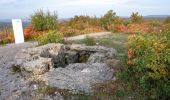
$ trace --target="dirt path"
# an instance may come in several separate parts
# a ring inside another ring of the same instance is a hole
[[[93,33],[81,35],[72,37],[66,37],[65,40],[66,41],[79,40],[85,39],[86,37],[87,36],[92,37],[96,37],[94,38],[107,35],[111,34],[111,32],[99,32],[97,33]]]

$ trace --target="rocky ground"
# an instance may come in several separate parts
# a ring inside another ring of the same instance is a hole
[[[24,49],[31,47],[34,47],[38,44],[36,43],[24,43],[22,44],[10,44],[5,46],[1,46],[0,49],[0,99],[2,100],[6,100],[6,99],[10,100],[10,99],[12,100],[13,99],[9,97],[15,92],[15,91],[20,89],[24,83],[25,82],[21,79],[19,74],[13,74],[12,69],[12,67],[11,69],[14,59],[15,55],[19,50]]]
[[[91,46],[79,45],[71,44],[73,45],[55,44],[50,44],[40,47],[36,47],[38,43],[25,43],[21,44],[12,44],[0,47],[0,100],[37,100],[41,99],[46,100],[63,100],[63,96],[57,90],[60,89],[68,90],[74,93],[79,93],[80,91],[90,94],[92,91],[92,84],[99,83],[115,79],[114,75],[114,71],[108,63],[110,62],[114,64],[118,62],[115,57],[116,57],[117,51],[112,48],[108,48],[101,46]]]
[[[55,94],[55,96],[51,97],[47,95],[44,95],[35,91],[33,91],[37,89],[37,88],[35,84],[30,85],[31,83],[25,79],[27,77],[23,77],[23,76],[20,72],[16,71],[19,69],[13,69],[14,67],[14,62],[16,54],[23,49],[32,48],[37,46],[37,43],[23,43],[21,44],[11,44],[3,46],[0,46],[0,100],[37,100],[41,99],[46,100],[63,100],[63,97],[58,93]]]

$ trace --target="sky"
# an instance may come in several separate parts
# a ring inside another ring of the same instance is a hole
[[[132,12],[138,12],[144,16],[147,15],[170,15],[170,0],[0,0],[0,19],[4,19],[21,18],[30,18],[30,17],[36,10],[40,9],[52,11],[57,11],[59,18],[68,18],[72,17],[76,15],[87,15],[92,16],[96,15],[98,17],[102,16],[104,14],[109,10],[111,9],[115,11],[119,16],[130,16]]]

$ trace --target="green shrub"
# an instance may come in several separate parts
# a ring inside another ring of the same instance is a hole
[[[58,18],[56,12],[50,13],[52,12],[46,11],[48,12],[44,12],[43,10],[39,10],[35,12],[31,17],[31,22],[33,26],[33,28],[37,31],[52,30],[56,30],[58,27]]]
[[[132,23],[142,23],[143,21],[143,17],[141,15],[140,16],[138,12],[134,12],[132,13],[130,18]]]
[[[133,35],[129,37],[129,46],[128,57],[130,61],[128,61],[129,63],[129,65],[126,71],[126,75],[130,76],[129,77],[129,79],[131,79],[139,84],[143,89],[147,95],[151,98],[164,100],[169,98],[170,96],[170,50],[170,35],[168,34],[153,34],[150,33],[146,34]]]
[[[42,45],[50,43],[63,43],[64,41],[64,39],[63,34],[56,31],[49,31],[49,32],[38,37],[37,40],[39,45]]]
[[[121,23],[121,19],[115,14],[117,13],[112,10],[109,10],[105,15],[100,18],[100,25],[107,30],[110,30],[109,26],[110,27],[112,25]]]
[[[88,46],[91,46],[96,45],[96,42],[94,38],[87,36],[86,37],[82,42]]]

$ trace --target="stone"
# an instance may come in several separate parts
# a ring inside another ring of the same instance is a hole
[[[78,59],[78,53],[74,51],[67,51],[65,54],[66,64],[76,63]]]
[[[83,51],[96,52],[101,52],[106,53],[108,57],[116,57],[117,53],[117,51],[116,50],[112,48],[108,48],[101,46],[85,46],[77,44],[71,44],[73,45],[69,45],[65,47],[71,49],[69,50],[79,51]]]
[[[45,82],[45,84],[50,86],[51,87],[56,87],[62,89],[66,89],[71,91],[74,93],[81,91],[81,92],[90,93],[92,92],[92,85],[97,83],[101,83],[107,81],[115,79],[113,69],[111,69],[110,64],[110,63],[112,59],[116,59],[117,52],[116,50],[112,48],[108,48],[101,46],[89,46],[74,44],[70,45],[58,44],[48,44],[43,46],[22,50],[17,53],[15,57],[15,65],[19,65],[21,68],[23,73],[26,72],[30,72],[31,75],[23,74],[23,75],[27,76],[31,79],[30,80],[37,81],[41,81]],[[29,79],[27,77],[26,79],[29,80]]]
[[[78,63],[74,64],[71,64],[67,66],[64,68],[58,68],[53,71],[51,71],[45,74],[41,75],[41,76],[40,80],[44,81],[46,84],[52,87],[57,87],[63,89],[67,89],[74,92],[76,91],[79,92],[79,91],[83,92],[88,93],[92,92],[91,85],[97,83],[99,83],[107,81],[112,80],[114,76],[113,75],[114,71],[108,67],[105,63],[101,63],[85,64]]]
[[[55,55],[51,55],[52,59],[53,59],[54,67],[56,68],[61,67],[65,67],[66,66],[65,59],[65,54],[63,53],[62,53]]]
[[[53,59],[56,59],[60,61],[62,61],[62,59],[59,59],[58,55],[58,53],[59,55],[62,50],[63,46],[62,44],[47,44],[47,45],[34,48],[30,48],[26,50],[22,50],[16,54],[14,64],[20,66],[21,68],[22,69],[26,71],[31,72],[34,74],[42,74],[48,71],[53,68],[54,68],[54,63],[55,65],[56,60]],[[61,56],[60,58],[62,58]],[[58,58],[55,58],[56,57]]]
[[[91,55],[88,60],[87,63],[104,63],[106,59],[106,55],[103,53],[95,53]]]
[[[39,59],[29,62],[23,63],[22,67],[21,68],[29,72],[32,72],[34,74],[44,74],[44,73],[49,71],[51,65],[52,66],[53,66],[52,59],[50,58],[39,58]]]

